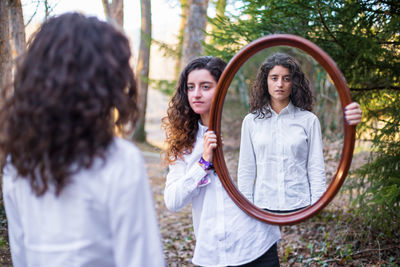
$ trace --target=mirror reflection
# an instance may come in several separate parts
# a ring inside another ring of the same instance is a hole
[[[343,144],[343,128],[341,106],[336,89],[324,69],[311,56],[299,49],[291,47],[280,46],[262,50],[246,61],[233,79],[225,99],[222,115],[221,130],[224,143],[223,152],[231,178],[241,193],[252,203],[260,208],[271,212],[284,213],[297,211],[314,203],[321,197],[334,174]],[[308,92],[312,92],[312,106],[310,96]]]

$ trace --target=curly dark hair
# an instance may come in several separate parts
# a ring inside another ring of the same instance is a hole
[[[252,86],[250,92],[250,102],[249,104],[251,113],[256,114],[256,118],[263,118],[272,116],[269,107],[271,101],[271,97],[268,91],[268,76],[271,69],[278,65],[289,69],[292,82],[292,91],[290,97],[290,99],[294,106],[298,107],[304,110],[312,111],[313,99],[312,92],[308,80],[300,67],[298,62],[292,57],[283,53],[276,53],[266,59],[259,69],[256,78],[256,80]]]
[[[116,128],[131,132],[137,118],[137,90],[133,72],[130,66],[131,49],[128,40],[123,33],[109,24],[94,17],[89,17],[76,13],[67,13],[56,17],[48,19],[40,28],[29,42],[28,50],[17,67],[14,79],[14,92],[5,94],[6,98],[0,109],[0,151],[4,159],[8,156],[20,176],[29,179],[33,191],[39,196],[44,194],[50,185],[54,185],[57,196],[68,183],[71,175],[83,168],[89,168],[97,156],[104,160],[106,150],[113,138]],[[131,129],[122,128],[128,122]]]
[[[198,129],[198,122],[200,118],[200,115],[195,113],[190,106],[187,94],[187,81],[189,73],[195,70],[204,69],[208,70],[217,83],[227,64],[220,58],[208,56],[204,56],[195,59],[188,64],[181,73],[175,94],[170,101],[167,112],[167,116],[162,119],[162,126],[166,133],[166,142],[168,146],[165,159],[169,163],[175,162],[178,158],[182,158],[184,154],[190,154],[192,151]]]

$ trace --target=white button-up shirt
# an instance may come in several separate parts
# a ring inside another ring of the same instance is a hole
[[[184,160],[178,160],[169,166],[164,197],[167,208],[173,211],[178,211],[186,205],[192,202],[192,214],[196,243],[193,260],[194,265],[209,266],[221,266],[245,264],[259,257],[280,239],[279,227],[263,223],[245,214],[231,199],[223,187],[216,174],[212,172],[209,176],[211,182],[205,186],[199,185],[200,180],[207,174],[198,163],[203,151],[203,136],[207,129],[199,123],[199,129],[193,150],[190,155],[184,155]]]
[[[263,209],[278,210],[291,210],[305,207],[316,202],[325,191],[325,172],[320,124],[318,118],[312,113],[296,107],[291,103],[278,114],[271,109],[272,115],[268,118],[259,119],[253,114],[248,114],[243,121],[242,128],[238,172],[238,186],[243,195],[251,202]]]
[[[154,206],[143,159],[138,149],[130,142],[116,138],[111,144],[106,155],[106,161],[96,160],[90,169],[84,169],[73,175],[71,183],[66,186],[58,197],[55,196],[53,187],[42,196],[38,197],[33,193],[27,179],[20,178],[10,163],[4,168],[3,183],[3,193],[9,230],[9,235],[13,266],[18,267],[30,266],[35,267],[55,266],[60,267],[112,267],[165,266],[159,231],[157,224]]]

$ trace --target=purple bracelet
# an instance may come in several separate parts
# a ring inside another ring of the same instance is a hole
[[[204,159],[202,156],[199,161],[200,166],[205,170],[205,171],[210,170],[214,168],[214,165],[212,163],[205,160]]]

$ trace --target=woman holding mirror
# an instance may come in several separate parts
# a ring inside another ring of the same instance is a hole
[[[238,186],[243,195],[251,202],[263,209],[275,212],[291,212],[299,210],[315,203],[325,191],[325,172],[322,146],[321,127],[318,119],[312,112],[312,94],[308,81],[296,60],[287,54],[278,53],[269,57],[260,67],[255,82],[250,91],[250,113],[243,119],[238,172]],[[361,111],[357,103],[352,103],[346,107],[345,116],[349,124],[356,124],[360,122],[361,116]]]
[[[192,260],[195,265],[210,266],[279,266],[276,242],[281,238],[278,226],[263,223],[249,216],[236,206],[224,189],[212,166],[213,151],[217,145],[217,137],[212,131],[208,131],[209,114],[213,96],[216,90],[217,83],[226,65],[221,59],[213,57],[200,57],[189,63],[181,73],[177,89],[169,105],[167,116],[163,120],[163,126],[166,132],[166,141],[168,145],[166,159],[169,163],[169,172],[167,176],[164,198],[167,208],[176,212],[188,204],[192,204],[193,223],[196,240],[194,255]]]

